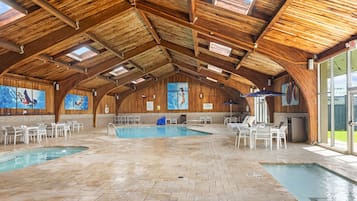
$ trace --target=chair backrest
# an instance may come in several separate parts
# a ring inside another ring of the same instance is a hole
[[[268,126],[258,126],[256,129],[256,135],[258,139],[258,137],[261,138],[269,138],[271,136],[270,127]]]
[[[280,133],[285,133],[287,129],[287,126],[284,125],[280,127],[279,130]]]
[[[249,118],[248,114],[247,116],[245,116],[242,122],[242,124],[247,124],[247,122]]]

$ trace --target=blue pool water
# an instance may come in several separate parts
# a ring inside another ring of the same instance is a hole
[[[170,137],[184,136],[203,135],[207,135],[208,133],[191,130],[186,128],[187,127],[175,126],[154,126],[150,127],[129,127],[117,128],[116,131],[116,135],[121,138],[151,138]]]
[[[0,155],[0,172],[4,172],[21,168],[27,167],[32,165],[41,163],[58,158],[76,153],[88,149],[87,147],[48,147],[44,148],[38,148],[30,150],[20,151],[4,154]]]
[[[357,200],[357,184],[354,182],[338,175],[316,164],[299,164],[293,165],[267,164],[263,164],[264,168],[276,179],[286,188],[300,201],[350,201]]]

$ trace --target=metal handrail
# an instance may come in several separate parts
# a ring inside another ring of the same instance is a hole
[[[109,130],[110,128],[114,128],[114,135],[116,131],[117,126],[116,128],[115,124],[111,123],[108,123],[107,126],[107,135],[108,137],[110,133]]]

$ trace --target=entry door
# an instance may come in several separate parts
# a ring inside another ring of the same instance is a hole
[[[349,130],[347,142],[348,142],[348,151],[356,155],[357,155],[357,91],[353,91],[349,93],[350,96],[348,114],[349,112],[349,122],[350,128]]]

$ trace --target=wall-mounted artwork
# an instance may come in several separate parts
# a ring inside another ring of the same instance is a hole
[[[186,82],[178,82],[174,83],[168,83],[168,93],[167,91],[168,99],[168,110],[187,110],[188,108],[188,83]]]
[[[88,96],[83,96],[72,94],[67,94],[65,98],[64,103],[65,110],[88,110]]]
[[[295,105],[299,105],[299,89],[297,85],[293,82],[289,82],[289,83],[282,84],[282,92],[286,94],[282,96],[282,106],[288,106]]]
[[[0,108],[15,109],[45,109],[46,107],[46,95],[45,91],[41,90],[36,90],[25,88],[18,88],[10,86],[6,86],[0,85]]]

